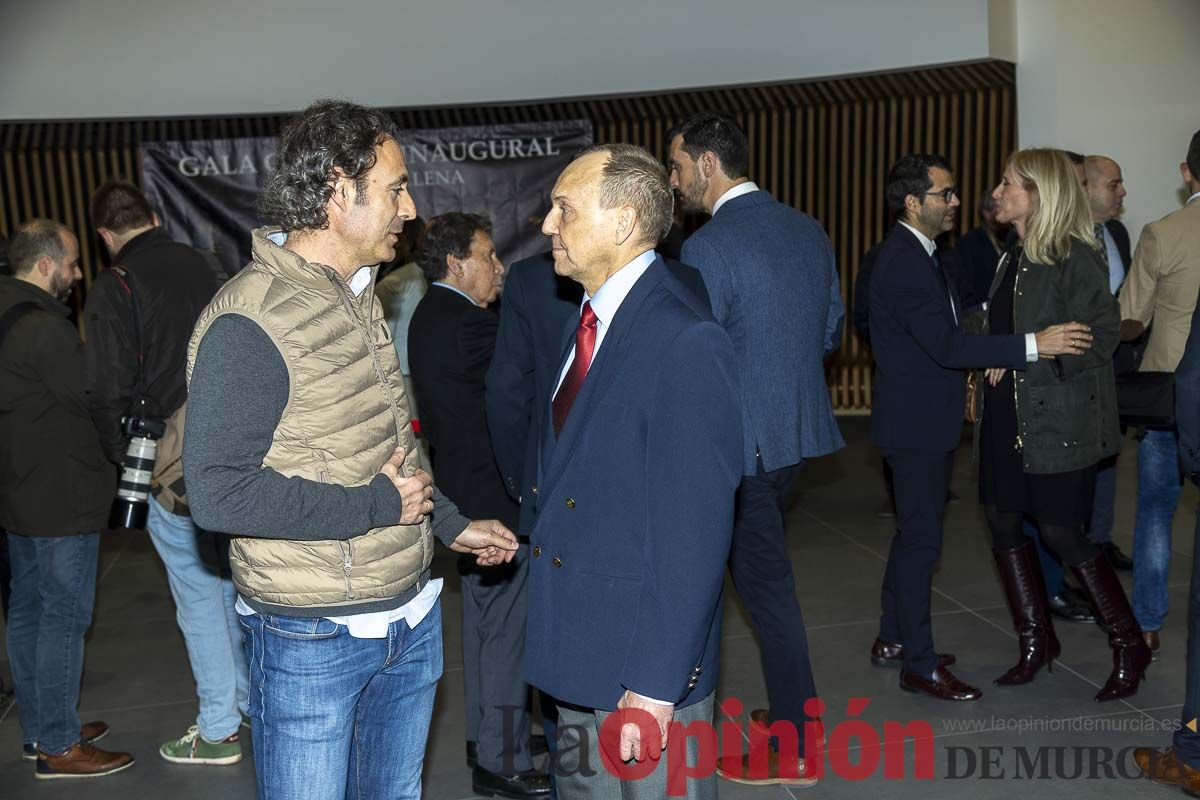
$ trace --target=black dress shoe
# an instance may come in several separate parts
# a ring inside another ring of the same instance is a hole
[[[982,691],[959,680],[946,668],[939,666],[929,678],[902,670],[900,676],[900,688],[908,692],[924,694],[937,699],[952,701],[973,701],[982,698]]]
[[[871,650],[871,663],[878,667],[897,668],[903,665],[903,646],[898,643],[890,643],[877,638],[874,643]],[[955,655],[946,653],[937,653],[938,667],[950,666],[956,662]]]
[[[1122,571],[1131,571],[1133,568],[1133,560],[1122,552],[1114,542],[1109,541],[1100,545],[1101,549],[1114,569]]]
[[[531,757],[538,757],[548,753],[548,746],[546,737],[541,734],[531,734],[528,746]],[[466,763],[469,768],[473,768],[477,765],[478,757],[478,745],[476,741],[466,741]]]
[[[1090,607],[1076,599],[1069,590],[1065,590],[1048,598],[1048,606],[1053,615],[1066,621],[1074,623],[1089,624],[1096,622],[1095,617]]]
[[[551,789],[549,777],[542,772],[530,771],[508,775],[497,774],[476,765],[473,770],[473,790],[476,794],[487,797],[496,796],[515,799],[545,797],[549,796]]]

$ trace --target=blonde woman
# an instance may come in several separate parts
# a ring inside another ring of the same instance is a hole
[[[1010,157],[1002,182],[994,191],[996,221],[1013,225],[1019,244],[1001,260],[989,296],[986,333],[998,335],[1035,331],[1070,319],[1090,325],[1094,342],[1084,353],[1040,360],[1022,374],[995,368],[987,371],[977,429],[980,458],[980,495],[993,540],[994,553],[1020,642],[1020,660],[995,683],[1005,685],[1026,683],[1062,652],[1050,619],[1044,583],[1034,545],[1021,529],[1024,515],[1036,520],[1044,543],[1058,553],[1093,599],[1113,651],[1114,669],[1096,698],[1100,702],[1134,695],[1151,659],[1123,589],[1104,554],[1084,535],[1091,510],[1097,462],[1120,449],[1112,355],[1118,343],[1119,309],[1109,289],[1108,274],[1093,235],[1087,200],[1064,153],[1056,149],[1025,149]]]

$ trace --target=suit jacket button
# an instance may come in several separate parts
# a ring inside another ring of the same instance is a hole
[[[531,488],[531,493],[536,495],[538,492],[538,487],[534,484]]]
[[[565,504],[567,508],[574,508],[576,504],[572,498],[566,498]]]
[[[560,557],[555,557],[551,560],[554,567],[562,567],[563,563]]]
[[[533,557],[540,557],[541,551],[540,546],[534,546],[532,549]]]

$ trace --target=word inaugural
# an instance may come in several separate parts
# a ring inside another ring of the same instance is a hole
[[[425,164],[476,162],[549,157],[563,155],[551,136],[523,139],[517,138],[427,143],[402,143],[401,148],[409,165]],[[177,164],[178,172],[186,177],[252,175],[274,171],[276,153],[263,153],[257,160],[253,154],[246,153],[240,156],[231,154],[212,154],[208,155],[184,154]]]

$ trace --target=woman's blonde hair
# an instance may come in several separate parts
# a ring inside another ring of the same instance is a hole
[[[1027,148],[1015,152],[1010,158],[1008,164],[1029,194],[1031,212],[1026,227],[1024,242],[1024,253],[1032,262],[1044,264],[1056,263],[1066,258],[1070,250],[1072,238],[1076,238],[1095,248],[1098,246],[1095,239],[1087,197],[1068,158],[1061,150],[1046,148]]]

